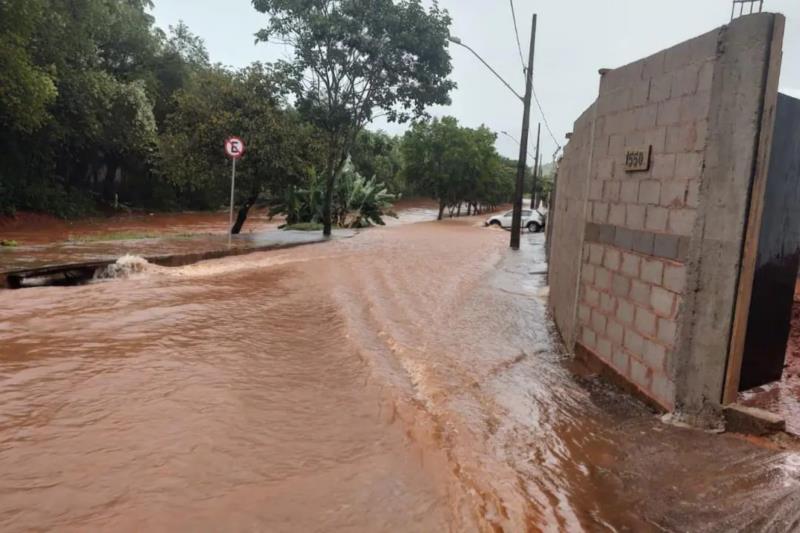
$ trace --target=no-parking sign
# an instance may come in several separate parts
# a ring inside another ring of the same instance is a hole
[[[242,157],[244,153],[246,148],[244,142],[240,138],[236,137],[231,137],[225,140],[225,149],[226,155],[230,158],[234,159],[238,159]]]
[[[229,244],[230,246],[233,230],[233,222],[234,200],[235,187],[236,161],[244,155],[246,147],[243,141],[239,137],[232,136],[225,140],[225,153],[232,161],[231,185],[230,208],[229,225],[230,223]]]

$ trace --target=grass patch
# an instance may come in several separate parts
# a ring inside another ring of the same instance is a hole
[[[70,235],[67,240],[70,242],[77,242],[81,243],[135,240],[156,239],[172,239],[185,240],[213,236],[214,234],[206,232],[204,233],[165,233],[120,231],[122,232],[114,232],[74,236]]]
[[[322,231],[324,226],[320,223],[308,222],[310,223],[299,223],[285,226],[284,228],[285,230],[308,231]]]
[[[17,241],[13,240],[0,240],[0,247],[14,247],[18,246],[18,245]]]
[[[205,232],[207,233],[186,233],[168,234],[160,235],[165,238],[178,239],[193,239],[201,237],[212,237],[216,234]]]
[[[68,240],[72,242],[89,242],[112,241],[137,240],[159,238],[169,236],[155,233],[135,232],[113,232],[109,233],[105,233],[86,235],[74,236],[70,235]]]

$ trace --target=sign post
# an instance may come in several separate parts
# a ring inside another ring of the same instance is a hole
[[[231,245],[233,230],[233,221],[234,201],[235,185],[236,163],[237,159],[241,158],[245,151],[245,144],[239,137],[230,137],[225,142],[225,150],[226,154],[232,161],[231,193],[230,198],[229,232],[229,246]]]

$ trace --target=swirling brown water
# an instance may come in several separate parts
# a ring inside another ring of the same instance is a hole
[[[607,530],[666,531],[790,530],[800,525],[800,455],[761,448],[740,439],[665,426],[641,406],[592,379],[575,377],[568,369],[545,313],[541,236],[528,236],[520,254],[506,251],[507,232],[478,228],[473,220],[372,229],[352,239],[292,250],[219,260],[180,269],[151,269],[134,277],[73,288],[41,288],[0,294],[0,530],[375,531]]]

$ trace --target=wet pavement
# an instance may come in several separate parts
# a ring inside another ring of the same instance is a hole
[[[70,288],[45,287],[0,294],[0,530],[309,531],[791,531],[800,527],[800,453],[765,448],[733,435],[716,435],[668,426],[644,406],[590,376],[575,376],[547,316],[542,235],[526,235],[519,254],[507,250],[508,232],[481,227],[481,218],[376,228],[349,238],[307,247],[227,258],[179,268],[147,266],[129,277]]]

